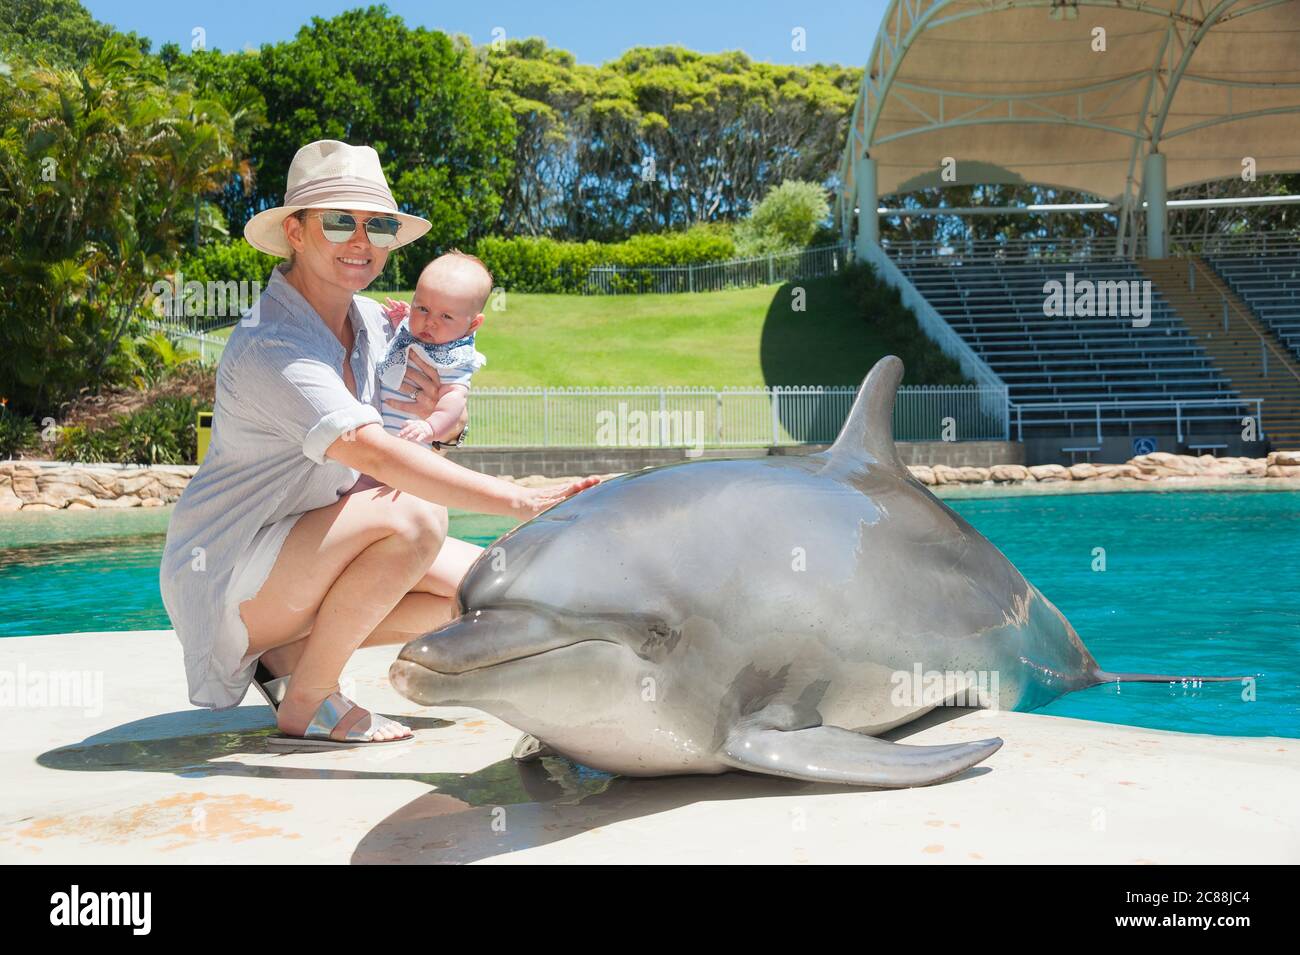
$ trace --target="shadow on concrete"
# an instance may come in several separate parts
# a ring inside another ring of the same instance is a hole
[[[241,763],[230,757],[277,754],[266,747],[266,738],[278,732],[267,707],[239,707],[223,711],[200,710],[178,711],[134,721],[90,737],[81,742],[42,753],[35,761],[45,768],[75,771],[124,771],[168,773],[189,778],[224,775],[274,779],[424,779],[431,777],[409,773],[319,769]],[[452,721],[403,715],[396,717],[416,731],[452,726]]]
[[[606,826],[668,812],[701,802],[875,792],[876,788],[820,784],[740,772],[635,779],[600,773],[562,758],[545,758],[529,764],[503,760],[415,799],[380,822],[359,843],[351,860],[357,864],[463,864],[561,841]],[[944,784],[956,784],[991,771],[977,766]]]
[[[554,756],[524,764],[507,758],[470,773],[425,773],[250,764],[231,757],[266,755],[266,738],[276,731],[266,707],[240,707],[224,711],[194,710],[162,714],[123,725],[40,755],[36,761],[45,768],[78,772],[123,771],[172,774],[188,778],[227,776],[290,780],[406,780],[426,785],[430,790],[377,823],[357,844],[351,860],[358,864],[460,864],[555,842],[617,822],[660,814],[700,802],[877,791],[871,787],[818,784],[739,772],[718,775],[633,778],[612,775]],[[947,707],[881,736],[898,740],[969,711]],[[453,726],[451,721],[402,715],[398,718],[418,731]],[[977,766],[943,785],[957,784],[991,771]]]

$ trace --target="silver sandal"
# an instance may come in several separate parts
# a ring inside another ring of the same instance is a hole
[[[277,710],[285,697],[290,676],[286,675],[278,678],[274,677],[259,657],[257,662],[253,679],[253,684],[265,699],[273,712]]]
[[[336,690],[322,702],[302,737],[279,734],[267,737],[267,748],[310,750],[349,748],[360,745],[381,745],[412,742],[414,734],[390,740],[373,740],[373,734],[380,728],[397,723],[380,715],[368,712]]]

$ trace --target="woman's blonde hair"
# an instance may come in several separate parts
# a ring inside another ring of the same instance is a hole
[[[290,252],[285,262],[282,273],[286,274],[292,270],[295,264],[295,258],[296,254],[290,246]],[[307,209],[299,209],[292,213],[290,217],[297,219],[300,223],[305,225]]]

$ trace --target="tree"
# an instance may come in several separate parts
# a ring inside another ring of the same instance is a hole
[[[434,225],[428,236],[413,248],[413,258],[430,257],[435,249],[472,242],[495,222],[513,171],[512,149],[515,126],[509,110],[486,87],[482,67],[474,52],[441,33],[409,28],[382,6],[347,12],[328,20],[316,18],[290,42],[263,47],[247,78],[264,96],[266,123],[254,131],[249,152],[256,164],[255,205],[264,207],[281,203],[288,168],[295,152],[306,143],[321,139],[334,139],[375,147],[401,209],[428,218]]]
[[[830,212],[826,189],[817,183],[795,180],[788,180],[771,190],[754,209],[750,217],[737,227],[737,238],[740,254],[753,256],[808,246],[819,229],[828,223]]]
[[[189,86],[168,84],[158,61],[144,56],[128,37],[110,36],[82,67],[71,68],[18,61],[0,82],[0,274],[6,294],[0,298],[0,394],[25,413],[55,414],[59,404],[83,388],[98,388],[106,379],[127,374],[119,364],[123,339],[135,326],[154,283],[174,262],[195,197],[217,188],[230,177],[233,123],[220,102],[200,96]]]
[[[113,27],[95,20],[77,0],[0,0],[0,54],[31,59],[39,57],[63,65],[80,65],[90,60],[110,36],[119,35],[142,53],[148,53],[151,41],[133,34],[119,34]]]
[[[705,55],[675,47],[638,48],[601,67],[576,65],[569,54],[549,48],[539,39],[508,42],[485,52],[492,87],[509,103],[520,131],[516,144],[517,184],[507,193],[498,229],[577,238],[619,239],[634,232],[686,227],[697,222],[726,221],[742,217],[769,188],[789,178],[828,182],[844,139],[860,71],[832,66],[793,67],[754,62],[741,52]]]

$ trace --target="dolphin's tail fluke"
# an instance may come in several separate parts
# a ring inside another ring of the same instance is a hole
[[[1179,675],[1127,672],[1114,672],[1096,669],[1093,674],[1093,685],[1112,683],[1179,683],[1238,682],[1248,677],[1234,676],[1209,676]]]

